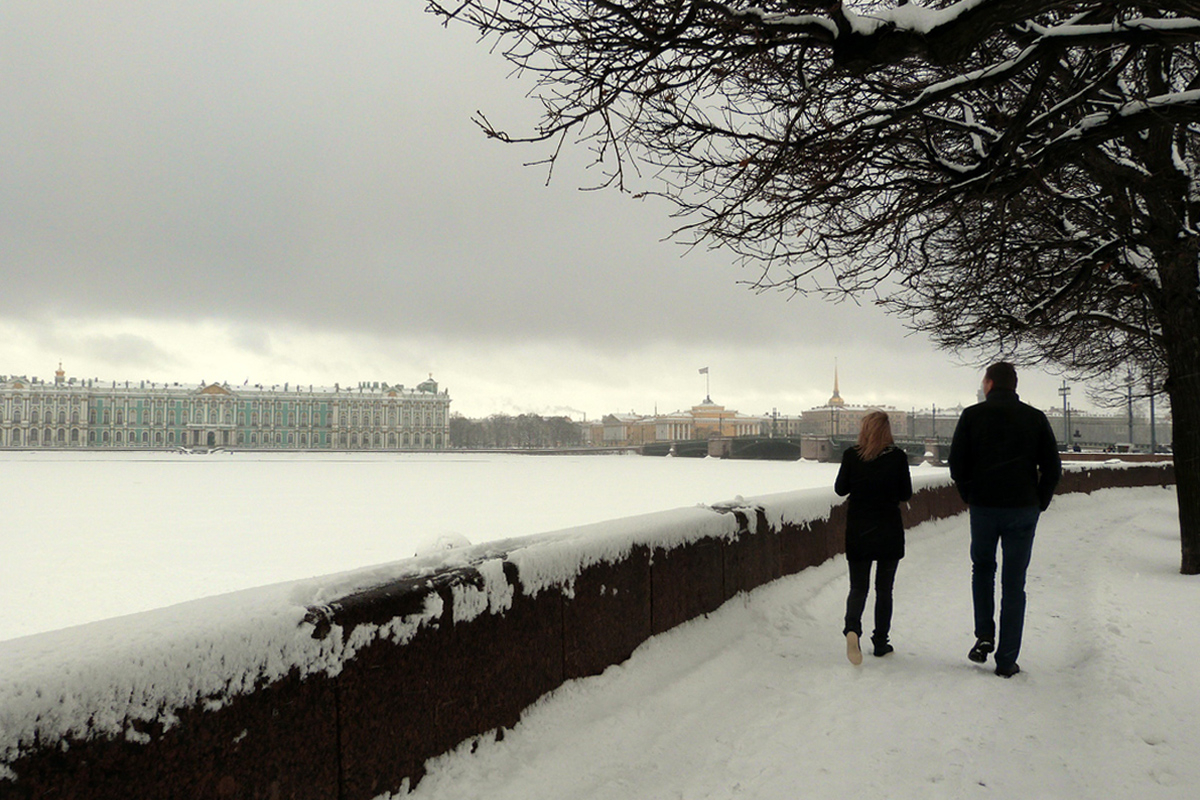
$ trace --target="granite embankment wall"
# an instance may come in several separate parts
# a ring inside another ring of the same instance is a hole
[[[647,638],[709,612],[737,594],[828,560],[841,550],[845,508],[830,490],[812,490],[654,515],[471,549],[435,569],[424,567],[359,581],[357,589],[302,606],[287,625],[297,640],[279,646],[266,637],[260,646],[280,651],[249,670],[231,667],[237,636],[215,638],[171,670],[203,676],[228,668],[223,692],[146,689],[155,680],[139,672],[152,658],[128,643],[129,657],[102,680],[99,668],[55,665],[55,683],[39,688],[34,678],[0,696],[0,766],[0,799],[215,798],[366,800],[416,784],[427,760],[477,735],[512,727],[526,707],[567,680],[592,675],[626,659]],[[1081,467],[1067,471],[1061,492],[1174,483],[1170,463]],[[907,526],[963,512],[961,500],[942,474],[925,481],[905,510]],[[171,628],[160,615],[140,615],[138,624]],[[172,640],[165,651],[185,650],[190,644]],[[72,681],[93,683],[86,692],[72,690]],[[129,622],[110,632],[129,631]]]

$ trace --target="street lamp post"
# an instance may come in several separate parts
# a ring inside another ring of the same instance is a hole
[[[1063,433],[1064,437],[1063,439],[1064,449],[1068,449],[1069,445],[1071,441],[1068,411],[1068,397],[1071,391],[1065,379],[1057,392],[1063,397],[1063,422],[1064,426]]]
[[[1155,424],[1156,424],[1155,415],[1155,389],[1152,376],[1148,381],[1149,406],[1150,422],[1150,430],[1151,454],[1157,453],[1157,440]]]
[[[1127,375],[1127,398],[1128,420],[1128,439],[1131,449],[1133,445],[1134,431],[1133,406],[1132,395],[1132,388],[1134,381],[1131,371]]]

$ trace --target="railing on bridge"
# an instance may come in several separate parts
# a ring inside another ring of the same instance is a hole
[[[827,462],[840,462],[842,451],[856,444],[856,437],[848,435],[829,436],[766,437],[760,436],[727,437],[646,443],[637,450],[646,456],[713,457],[736,459],[780,460],[798,460],[803,459]],[[896,439],[896,445],[906,453],[910,463],[914,465],[930,459],[938,463],[940,454],[948,449],[949,441],[933,439]]]

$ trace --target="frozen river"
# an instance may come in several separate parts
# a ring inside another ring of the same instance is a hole
[[[836,464],[643,457],[632,455],[549,456],[469,453],[406,454],[216,454],[57,452],[0,452],[0,481],[6,509],[0,565],[0,641],[222,593],[401,560],[446,538],[480,543],[657,511],[832,484]]]

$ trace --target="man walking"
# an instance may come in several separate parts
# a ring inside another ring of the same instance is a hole
[[[954,433],[949,458],[950,474],[961,496],[970,508],[972,587],[976,643],[967,658],[981,664],[995,650],[995,674],[1007,678],[1017,674],[1025,611],[1025,582],[1038,516],[1048,507],[1062,471],[1054,434],[1044,413],[1020,401],[1016,392],[1017,376],[1014,366],[1000,361],[987,368],[983,382],[985,401],[964,409]],[[999,641],[997,647],[995,613],[995,580],[998,545],[1002,553]]]

